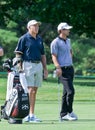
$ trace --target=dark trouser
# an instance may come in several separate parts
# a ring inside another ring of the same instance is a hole
[[[62,77],[60,77],[60,80],[63,85],[63,90],[62,101],[62,105],[60,115],[61,117],[67,114],[67,113],[71,113],[73,110],[73,105],[74,93],[75,93],[73,85],[74,70],[75,69],[71,66],[69,67],[65,68],[67,67],[62,67]]]

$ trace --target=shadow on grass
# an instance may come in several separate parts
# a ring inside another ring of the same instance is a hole
[[[95,122],[95,119],[79,119],[78,122]]]
[[[95,121],[95,119],[79,119],[75,121],[62,121],[55,119],[57,120],[44,120],[41,122],[36,122],[32,123],[34,122],[30,123],[28,122],[24,122],[20,125],[59,125],[57,124],[61,125],[59,124],[65,124],[63,123],[68,124],[77,124],[86,123],[86,124],[90,123],[94,123]],[[2,120],[1,122],[5,123],[5,122],[9,124],[6,120]],[[15,124],[14,123],[14,125],[15,125]]]
[[[27,122],[22,123],[26,125],[33,124],[35,125],[36,124],[40,125],[43,124],[49,125],[52,124],[57,124],[61,123],[61,121],[55,120],[44,120],[41,122],[35,122],[27,123],[29,122],[25,123]]]
[[[36,124],[39,125],[43,124],[48,125],[52,124],[50,125],[54,124],[67,123],[82,123],[80,122],[84,123],[85,122],[86,123],[91,122],[89,123],[93,122],[91,123],[95,122],[95,119],[79,119],[75,121],[69,121],[63,120],[65,121],[55,120],[43,120],[42,122],[30,123],[22,123],[26,125],[33,124],[31,125],[35,124],[34,125]]]

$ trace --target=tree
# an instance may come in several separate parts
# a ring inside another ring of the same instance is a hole
[[[18,0],[0,0],[0,44],[2,44],[3,45],[5,50],[6,50],[6,54],[5,57],[10,57],[14,56],[9,53],[10,51],[13,55],[13,52],[17,43],[17,41],[18,37],[19,37],[26,32],[26,26],[27,22],[31,19],[36,19],[41,21],[42,22],[42,26],[40,28],[40,34],[43,38],[45,45],[47,58],[48,63],[52,62],[50,60],[51,53],[50,55],[50,44],[53,38],[54,38],[58,35],[57,32],[57,27],[59,23],[63,21],[68,23],[73,26],[72,33],[73,34],[77,34],[80,36],[85,34],[85,37],[95,37],[95,19],[94,21],[95,15],[95,0],[22,0],[24,1]],[[75,42],[74,40],[73,48],[75,49],[74,54],[75,67],[76,65],[78,69],[83,67],[83,64],[81,63],[86,63],[85,57],[86,58],[89,50],[85,51],[84,43],[82,39],[80,45],[78,41]],[[79,50],[79,47],[81,51],[79,57],[77,57],[77,54]],[[95,46],[95,42],[93,42],[93,46]],[[8,35],[7,36],[3,35],[4,33]],[[7,37],[7,40],[4,39],[4,37]],[[12,36],[13,40],[11,42],[11,38]],[[88,45],[87,44],[87,49],[89,49]],[[10,48],[7,48],[7,46],[10,46]],[[3,30],[5,32],[2,34]],[[16,25],[14,28],[14,24]],[[77,42],[78,43],[77,46],[76,45]]]
[[[17,35],[15,32],[13,32],[6,30],[8,31],[1,29],[0,30],[0,43],[4,44],[3,45],[4,51],[4,58],[13,58],[14,56],[14,49],[16,46],[18,40]],[[2,38],[2,36],[3,36],[3,37]]]
[[[22,0],[24,1],[18,0],[1,0],[0,3],[0,22],[1,20],[0,25],[2,26],[6,25],[11,20],[15,21],[21,27],[26,24],[28,20],[29,20],[32,18],[40,20],[45,23],[51,23],[55,26],[57,26],[61,21],[65,21],[74,26],[74,27],[73,31],[79,34],[80,36],[82,33],[86,33],[89,36],[94,36],[95,38],[95,19],[94,21],[95,15],[94,11],[95,9],[95,1],[93,0],[55,0]],[[23,31],[21,30],[20,30],[21,32]]]
[[[89,49],[88,53],[88,57],[86,57],[82,60],[84,60],[84,68],[86,69],[95,70],[95,49],[94,48],[90,48],[92,49]]]

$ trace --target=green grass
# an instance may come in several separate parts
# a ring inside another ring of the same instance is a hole
[[[4,100],[6,95],[7,83],[7,79],[5,78],[0,78],[0,100]]]
[[[37,100],[44,101],[57,101],[58,99],[58,91],[60,91],[60,96],[62,95],[62,91],[63,87],[62,84],[58,84],[57,81],[57,79],[55,78],[51,78],[51,76],[46,80],[48,81],[44,81],[41,88],[39,88],[37,96]],[[75,90],[76,94],[75,92],[75,99],[73,100],[78,101],[95,101],[95,87],[91,84],[90,86],[85,84],[88,82],[91,83],[94,82],[95,85],[94,79],[93,81],[92,79],[90,80],[86,79],[82,80],[75,79],[74,82]],[[5,100],[7,85],[7,79],[5,78],[0,78],[0,100]],[[83,82],[84,82],[84,85],[77,84],[80,82],[80,83]],[[78,83],[77,82],[78,80]]]
[[[94,130],[95,128],[95,87],[93,86],[81,85],[75,84],[75,90],[76,92],[74,102],[74,110],[75,112],[78,116],[78,120],[76,121],[68,121],[60,122],[59,119],[59,109],[58,98],[58,94],[60,94],[60,102],[61,100],[62,91],[62,87],[61,83],[59,86],[57,83],[57,79],[52,79],[51,76],[50,76],[47,81],[44,81],[41,88],[39,88],[37,95],[37,99],[35,108],[35,112],[38,117],[42,119],[42,122],[40,123],[34,123],[28,124],[30,123],[24,123],[20,125],[10,125],[6,120],[2,120],[0,123],[0,130],[18,130],[16,129],[25,130],[59,130],[84,130],[82,129],[89,130]],[[5,99],[6,91],[7,78],[0,78],[0,104],[3,104]],[[82,81],[86,82],[86,80],[84,80]],[[77,82],[81,82],[81,79],[80,81]],[[60,91],[59,93],[57,92]],[[91,83],[91,80],[90,81]]]
[[[30,129],[37,130],[59,130],[57,129],[62,130],[84,130],[82,129],[89,130],[95,130],[95,103],[90,103],[88,102],[84,103],[80,102],[74,103],[74,109],[78,116],[78,120],[76,121],[66,121],[60,122],[59,119],[59,113],[58,102],[45,102],[41,103],[38,101],[37,100],[36,107],[35,111],[36,115],[42,119],[42,122],[40,123],[24,123],[20,125],[16,125],[12,124],[13,125],[7,124],[9,123],[5,120],[2,120],[0,123],[0,130],[18,130],[16,129],[25,130],[32,130]]]

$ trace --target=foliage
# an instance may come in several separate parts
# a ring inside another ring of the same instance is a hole
[[[83,74],[83,72],[86,76],[87,72],[85,74],[84,71],[88,71],[88,69],[94,70],[95,69],[94,65],[95,67],[95,63],[94,59],[95,55],[95,50],[94,48],[95,44],[95,40],[89,39],[91,38],[87,38],[85,37],[86,38],[77,37],[76,40],[72,38],[72,44],[73,54],[73,58],[75,69],[75,73],[78,74]]]
[[[82,69],[83,62],[83,58],[86,57],[87,52],[89,48],[89,45],[84,46],[82,43],[78,43],[78,41],[72,43],[73,55],[73,61],[77,71],[78,68],[78,70],[81,69]],[[86,48],[86,49],[85,50],[85,48]],[[84,52],[85,52],[85,53],[84,54]]]
[[[3,58],[13,58],[14,57],[14,53],[13,53],[16,45],[17,43],[17,41],[18,39],[16,35],[18,35],[16,33],[8,30],[0,29],[0,43],[2,43],[4,50],[4,52],[5,54]]]
[[[84,60],[85,68],[88,69],[95,70],[95,49],[93,48],[89,49],[88,52],[87,59],[86,57],[82,60]]]
[[[15,0],[1,0],[0,3],[0,43],[3,47],[5,52],[4,58],[3,56],[0,61],[1,63],[3,59],[8,57],[13,58],[14,56],[14,50],[17,43],[18,38],[27,31],[26,26],[27,22],[31,19],[36,19],[41,21],[42,22],[42,26],[40,28],[39,34],[41,35],[44,41],[47,59],[47,63],[50,64],[52,63],[51,59],[50,48],[50,44],[53,39],[58,35],[57,32],[57,28],[58,24],[62,21],[67,22],[73,26],[71,40],[72,38],[72,46],[74,54],[74,60],[75,72],[80,73],[82,74],[84,69],[93,69],[95,68],[94,57],[94,52],[95,40],[93,40],[93,37],[95,37],[95,19],[94,21],[95,15],[94,11],[95,5],[95,1],[93,0],[42,0],[22,0],[24,1],[19,0],[13,1]],[[92,51],[89,50],[91,49]]]
[[[21,27],[27,23],[28,20],[32,18],[36,19],[40,19],[42,22],[47,23],[51,23],[54,25],[60,24],[58,23],[61,21],[65,21],[72,24],[74,27],[73,31],[79,34],[81,34],[85,32],[88,35],[93,36],[91,35],[95,36],[95,19],[94,21],[95,15],[94,11],[95,7],[95,1],[93,0],[58,0],[22,0],[24,1],[19,0],[13,1],[15,0],[1,0],[0,5],[1,10],[0,11],[0,25],[3,26],[8,24],[10,20],[14,21],[20,25],[20,27]],[[20,30],[20,32],[23,30],[20,28],[19,32]]]
[[[53,63],[52,62],[51,56],[50,49],[45,43],[45,52],[47,60],[47,64]]]

